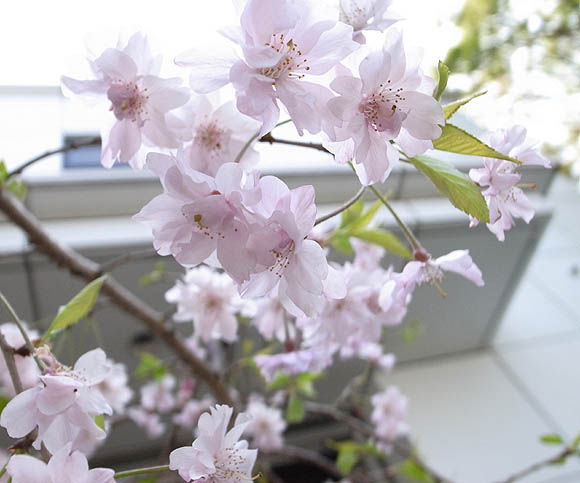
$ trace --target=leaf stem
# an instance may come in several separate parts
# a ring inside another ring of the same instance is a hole
[[[162,466],[158,466],[142,468],[130,470],[123,471],[115,473],[114,478],[116,479],[120,479],[129,477],[134,476],[171,471],[168,465],[164,465]]]

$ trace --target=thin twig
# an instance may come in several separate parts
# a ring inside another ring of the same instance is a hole
[[[101,144],[101,139],[99,135],[94,137],[88,138],[86,140],[72,141],[68,144],[58,149],[47,151],[35,157],[24,163],[12,171],[8,173],[7,178],[8,179],[16,175],[20,174],[26,169],[32,165],[44,159],[54,155],[85,147],[93,146],[97,146]]]
[[[570,456],[574,454],[579,454],[578,450],[568,447],[556,455],[548,459],[534,464],[510,476],[506,479],[498,483],[511,483],[539,470],[545,467],[550,466],[556,464]]]
[[[130,262],[150,258],[157,255],[157,253],[152,247],[147,249],[139,250],[131,252],[126,253],[101,264],[101,270],[105,273],[110,272],[119,267]]]
[[[320,217],[316,220],[314,224],[315,226],[321,223],[330,219],[346,210],[351,206],[357,202],[363,195],[367,187],[362,186],[358,192],[350,199],[341,206],[340,207],[325,215]]]
[[[14,389],[17,394],[23,391],[23,387],[16,365],[13,348],[9,346],[3,334],[0,329],[0,348],[2,352],[6,365],[8,371],[10,375],[14,388]]]
[[[274,143],[308,148],[331,154],[322,144],[318,143],[307,142],[290,140],[275,138],[269,133],[262,137],[257,141],[262,142],[266,142],[272,144]]]
[[[193,354],[185,344],[165,322],[162,315],[136,296],[113,278],[109,277],[102,287],[102,293],[108,296],[116,306],[133,316],[150,330],[154,334],[165,342],[184,363],[188,365],[191,371],[198,377],[206,383],[218,401],[231,406],[235,406],[230,394],[229,390],[220,377],[208,367],[206,363]],[[59,265],[66,268],[71,273],[89,282],[98,277],[102,271],[99,265],[66,246],[62,244],[45,230],[34,215],[13,195],[5,189],[0,188],[0,209],[7,217],[12,222],[26,233],[31,243],[35,244],[38,249],[46,254]]]
[[[114,478],[117,479],[128,478],[126,477],[158,473],[170,471],[169,466],[167,465],[160,466],[150,467],[124,471],[115,473]]]
[[[234,163],[239,163],[243,157],[246,152],[255,141],[259,138],[260,132],[258,131],[257,133],[250,138],[242,148],[234,160]],[[287,119],[276,124],[275,128],[286,124],[292,121],[291,119]]]

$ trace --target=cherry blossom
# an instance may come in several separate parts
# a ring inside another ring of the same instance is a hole
[[[165,433],[166,427],[157,413],[148,411],[142,407],[131,407],[127,409],[127,416],[139,427],[144,430],[149,438],[154,439],[159,437]]]
[[[435,82],[423,73],[419,66],[419,58],[412,58],[406,55],[401,36],[395,32],[389,36],[383,51],[373,52],[363,59],[359,67],[360,78],[354,77],[347,68],[340,68],[330,87],[340,95],[328,101],[328,106],[334,117],[328,117],[329,127],[325,128],[328,141],[324,144],[335,156],[336,162],[343,163],[353,161],[361,183],[366,185],[384,181],[399,159],[399,152],[390,141],[395,141],[411,157],[432,148],[432,140],[439,137],[444,119],[441,105],[431,96]]]
[[[234,162],[246,143],[259,130],[259,125],[255,120],[243,115],[237,110],[232,100],[220,105],[218,96],[199,95],[194,97],[188,105],[176,112],[176,116],[171,119],[172,129],[180,141],[186,143],[184,153],[193,169],[214,177],[220,166],[228,162]],[[240,164],[245,171],[249,171],[259,160],[259,156],[256,150],[250,145],[240,160]]]
[[[247,412],[251,415],[251,419],[243,433],[251,437],[252,446],[258,449],[266,452],[282,448],[283,444],[283,439],[282,435],[285,430],[287,425],[280,409],[269,407],[260,400],[255,398],[248,403]]]
[[[239,439],[249,423],[248,414],[239,414],[232,429],[226,430],[233,413],[233,409],[225,405],[218,405],[210,408],[210,413],[201,414],[198,425],[198,436],[191,446],[178,448],[170,453],[170,469],[177,470],[180,476],[187,482],[204,482],[211,481],[217,483],[243,483],[252,479],[252,469],[257,457],[257,450],[248,449],[248,442]]]
[[[33,446],[38,450],[42,443],[53,454],[71,441],[73,449],[82,447],[96,440],[105,438],[106,434],[95,422],[95,415],[112,414],[112,410],[97,386],[110,374],[111,367],[102,349],[95,349],[81,356],[75,364],[73,369],[62,367],[57,371],[40,376],[40,384],[19,394],[8,403],[0,417],[0,425],[6,428],[9,435],[14,438],[20,438],[25,436],[38,426],[38,434]]]
[[[295,375],[306,372],[319,373],[332,363],[332,353],[325,348],[319,347],[313,347],[294,351],[271,355],[259,355],[253,358],[266,382],[271,382],[279,371],[283,372],[289,375]]]
[[[143,141],[146,145],[168,148],[178,148],[178,143],[167,126],[166,113],[186,103],[189,98],[188,92],[180,86],[182,82],[179,78],[164,79],[158,76],[162,58],[152,56],[147,39],[140,33],[135,33],[124,47],[121,43],[115,48],[108,48],[97,58],[88,62],[95,76],[94,80],[78,80],[63,76],[61,80],[64,88],[74,94],[83,95],[98,95],[107,97],[114,118],[113,125],[101,130],[102,144],[101,163],[109,169],[117,159],[122,163],[128,163],[135,168],[143,168],[144,156],[140,151]]]
[[[393,442],[398,438],[409,433],[409,428],[405,420],[407,416],[407,399],[396,386],[391,386],[381,393],[374,394],[371,399],[373,410],[370,417],[375,429],[375,434],[378,438],[378,446],[385,451],[390,451]]]
[[[256,312],[252,319],[252,323],[258,330],[264,339],[269,340],[277,339],[283,343],[286,339],[286,329],[288,329],[291,338],[295,331],[293,325],[285,322],[288,316],[287,312],[282,304],[277,297],[271,296],[267,296],[257,299],[255,302],[257,307]]]
[[[188,270],[184,277],[183,281],[178,281],[175,286],[166,293],[166,300],[171,303],[177,303],[178,310],[173,319],[179,322],[194,322],[194,335],[207,343],[212,339],[221,339],[227,342],[234,342],[237,338],[238,323],[236,317],[236,313],[245,312],[250,304],[241,299],[234,282],[227,274],[218,272],[206,266],[202,266]]]
[[[109,361],[111,364],[111,370],[107,377],[98,385],[98,388],[107,402],[112,408],[115,413],[120,414],[124,413],[126,405],[127,405],[133,396],[133,392],[128,384],[129,379],[126,366],[121,363],[114,363],[113,361]]]
[[[521,218],[528,224],[536,213],[531,203],[524,193],[522,189],[517,186],[521,178],[520,174],[515,172],[517,164],[509,161],[487,158],[483,158],[484,168],[471,169],[468,176],[482,187],[487,187],[483,192],[489,209],[490,221],[487,226],[500,242],[505,240],[505,232],[516,226],[514,218]],[[524,127],[516,125],[506,130],[500,130],[490,133],[483,137],[493,148],[502,153],[517,159],[525,165],[542,165],[547,168],[551,167],[550,162],[540,154],[539,149],[536,144],[526,138],[527,131]],[[479,220],[471,217],[470,227],[479,225]]]
[[[47,463],[28,455],[13,455],[7,466],[7,472],[12,478],[12,483],[115,483],[113,469],[98,468],[89,470],[87,459],[85,455],[78,451],[71,452],[71,444],[68,443],[51,457]]]
[[[38,367],[31,355],[23,355],[18,353],[13,354],[17,370],[24,389],[30,388],[36,385],[39,380],[40,372]],[[4,337],[8,345],[16,350],[25,348],[25,341],[20,331],[16,325],[12,323],[0,324],[0,331]],[[13,384],[3,356],[4,355],[0,355],[0,385],[4,387],[11,396],[15,395]],[[30,339],[34,339],[38,338],[38,332],[25,328]]]
[[[237,108],[243,113],[261,122],[260,135],[264,135],[274,127],[280,116],[279,100],[286,108],[301,135],[304,129],[313,133],[320,132],[322,106],[330,94],[326,88],[310,81],[311,76],[319,76],[326,73],[357,48],[358,44],[352,40],[352,28],[341,22],[317,18],[309,2],[302,0],[248,0],[241,15],[240,26],[224,30],[223,34],[241,49],[241,57],[233,53],[218,60],[209,58],[207,53],[194,50],[184,53],[175,60],[180,65],[192,67],[190,82],[194,91],[202,93],[210,92],[231,82],[237,93]]]
[[[399,19],[387,13],[387,9],[391,6],[393,0],[339,0],[339,20],[353,27],[354,32],[353,39],[362,44],[366,42],[363,32],[365,30],[372,30],[383,31],[398,21]]]
[[[186,429],[191,429],[197,425],[200,416],[210,408],[216,402],[210,397],[205,397],[200,400],[191,399],[186,402],[180,412],[173,417],[174,423]]]
[[[173,392],[176,382],[175,377],[170,374],[166,374],[158,380],[152,381],[142,386],[140,392],[141,398],[140,403],[143,408],[148,411],[151,412],[157,411],[161,413],[165,413],[171,411],[175,406],[176,401]]]

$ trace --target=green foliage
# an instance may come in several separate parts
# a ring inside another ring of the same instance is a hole
[[[424,333],[424,327],[422,323],[417,320],[412,320],[408,325],[403,328],[402,333],[402,337],[404,344],[408,345],[420,338]]]
[[[363,201],[359,200],[342,213],[341,222],[340,226],[331,236],[329,241],[333,248],[338,251],[347,255],[353,255],[353,249],[349,238],[354,237],[381,246],[390,252],[403,257],[411,259],[412,255],[404,243],[394,234],[384,229],[378,228],[367,228],[382,205],[380,200],[374,203],[365,211],[363,211],[364,205]]]
[[[100,291],[108,276],[106,274],[94,280],[86,286],[63,307],[59,312],[44,335],[43,340],[77,323],[90,313],[99,297]]]
[[[399,474],[413,481],[424,483],[434,483],[434,480],[430,473],[422,467],[413,459],[408,459],[398,466],[397,471]]]
[[[517,164],[522,164],[520,161],[497,151],[486,144],[471,134],[451,124],[442,125],[442,134],[438,139],[433,141],[434,148],[443,151],[466,155],[487,157],[505,160],[513,162]]]
[[[6,166],[4,160],[0,160],[0,185],[3,185],[6,180],[8,176],[8,171]]]
[[[369,442],[361,443],[350,440],[340,442],[329,440],[326,445],[337,452],[336,464],[342,475],[346,476],[352,471],[360,459],[361,457],[369,455],[379,458],[384,458],[384,454],[377,449],[373,444]]]
[[[18,198],[22,200],[26,197],[27,193],[27,188],[25,184],[19,179],[15,178],[11,178],[8,182],[7,189]]]
[[[440,100],[443,93],[447,85],[450,71],[447,65],[444,62],[440,61],[438,63],[438,84],[432,96],[438,101]]]
[[[156,381],[160,380],[167,372],[168,368],[164,362],[153,354],[146,352],[141,352],[139,365],[137,367],[134,374],[137,379],[144,380],[152,379]]]
[[[96,415],[94,418],[96,425],[104,431],[105,429],[105,420],[104,415]]]
[[[303,420],[306,413],[304,405],[304,401],[297,395],[297,391],[291,391],[286,411],[286,419],[288,423],[297,423]]]
[[[279,370],[275,375],[274,379],[267,385],[267,389],[271,391],[286,389],[290,392],[296,392],[307,397],[312,397],[316,395],[313,382],[323,377],[323,373],[318,373],[318,374],[307,372],[296,375],[289,375]]]
[[[244,339],[242,342],[242,352],[244,356],[249,356],[253,351],[255,346],[254,342],[250,339]]]
[[[142,276],[139,280],[139,284],[142,286],[148,286],[160,282],[163,278],[165,274],[166,270],[164,262],[158,262],[155,266],[154,270]]]
[[[466,175],[447,162],[424,156],[417,156],[410,159],[411,163],[420,171],[430,179],[442,195],[448,198],[455,207],[480,220],[487,223],[489,222],[489,211],[486,202],[477,185]]]
[[[555,434],[545,434],[540,437],[541,442],[548,444],[554,444],[559,445],[564,444],[564,441],[560,435],[553,433]]]
[[[0,415],[6,406],[10,400],[10,399],[4,396],[0,396]]]
[[[469,97],[452,102],[443,106],[443,111],[445,120],[449,120],[461,107],[470,102],[470,101],[487,93],[487,91],[482,91],[469,96]]]

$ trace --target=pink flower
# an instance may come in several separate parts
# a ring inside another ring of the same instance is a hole
[[[489,209],[490,221],[487,226],[500,242],[505,240],[505,232],[511,229],[515,224],[514,218],[522,218],[527,224],[533,218],[535,211],[531,203],[522,190],[517,186],[522,176],[515,172],[517,165],[513,162],[488,158],[483,159],[484,168],[471,169],[469,173],[470,178],[483,187],[488,187],[483,192]],[[507,130],[499,130],[488,134],[484,139],[491,146],[500,152],[522,161],[524,165],[542,165],[547,168],[551,167],[550,162],[540,154],[537,145],[526,138],[526,128],[517,125]],[[470,227],[479,225],[479,220],[471,218]]]
[[[98,386],[98,388],[107,402],[112,408],[115,413],[120,414],[124,413],[126,406],[133,396],[133,392],[128,384],[129,380],[126,366],[121,363],[114,363],[113,361],[109,360],[111,364],[111,370],[109,374]]]
[[[232,430],[226,431],[234,409],[225,405],[218,405],[209,409],[211,413],[203,413],[199,420],[198,428],[199,436],[189,447],[182,447],[170,452],[170,469],[177,470],[180,476],[187,482],[243,483],[251,480],[253,467],[257,457],[257,450],[248,450],[248,442],[240,438],[248,423],[248,416],[242,413],[238,416]]]
[[[165,413],[171,411],[175,405],[175,399],[173,392],[176,382],[174,377],[170,374],[166,374],[158,380],[149,382],[141,387],[141,406],[146,410],[150,412],[157,411],[161,413]]]
[[[183,281],[177,281],[176,285],[166,293],[166,300],[171,303],[177,303],[178,310],[173,319],[179,322],[194,322],[194,335],[206,342],[215,339],[221,339],[230,343],[237,339],[238,324],[236,314],[244,311],[247,305],[240,297],[233,281],[227,274],[218,272],[205,266],[188,270]]]
[[[253,358],[262,375],[270,383],[274,378],[277,372],[280,371],[290,375],[294,375],[306,372],[318,373],[327,367],[332,363],[332,353],[327,351],[323,348],[315,347],[317,348],[308,348],[300,350],[272,355],[259,355]]]
[[[144,430],[147,436],[152,439],[158,438],[165,433],[166,427],[157,413],[151,412],[141,407],[130,407],[127,411],[127,416],[139,427]]]
[[[281,410],[266,406],[262,400],[253,400],[248,404],[247,411],[251,418],[244,432],[252,438],[252,445],[258,449],[266,452],[279,449],[283,447],[283,433],[287,426],[286,422],[283,417]]]
[[[313,133],[320,131],[322,103],[330,96],[327,89],[306,79],[326,73],[357,47],[357,43],[352,41],[352,27],[333,20],[315,18],[307,1],[298,0],[248,0],[242,13],[240,23],[242,27],[229,29],[222,33],[241,48],[241,58],[232,55],[223,59],[208,58],[208,54],[195,51],[189,51],[176,59],[177,64],[193,67],[190,79],[193,90],[202,93],[210,92],[231,82],[237,93],[237,107],[243,113],[257,120],[262,124],[260,135],[264,135],[274,127],[280,115],[278,100],[286,107],[300,134],[306,129]]]
[[[257,308],[256,314],[252,319],[252,323],[258,330],[264,339],[269,340],[277,339],[283,343],[286,339],[285,319],[289,316],[278,298],[273,296],[266,296],[255,301]],[[294,326],[288,323],[288,327],[292,337],[294,330]]]
[[[246,247],[249,234],[249,229],[245,217],[246,198],[258,198],[254,189],[254,178],[250,177],[243,183],[244,174],[240,166],[230,163],[222,165],[214,178],[191,169],[182,152],[175,157],[151,152],[147,158],[147,167],[160,177],[164,192],[145,206],[134,218],[151,226],[154,238],[154,246],[160,255],[173,255],[180,264],[187,266],[194,266],[203,262],[215,252],[219,261],[226,272],[238,283],[248,280],[256,262],[254,257]]]
[[[98,468],[90,470],[88,464],[86,456],[77,450],[71,454],[71,444],[69,443],[51,457],[47,464],[40,460],[28,455],[16,455],[11,458],[7,467],[7,472],[12,478],[12,483],[115,483],[114,471],[110,469]]]
[[[396,274],[398,297],[403,297],[412,293],[416,287],[428,283],[437,283],[444,279],[444,271],[457,273],[469,280],[479,287],[485,286],[481,271],[473,261],[468,250],[456,250],[434,260],[428,256],[427,261],[420,261],[416,260],[407,263],[401,274]]]
[[[214,177],[220,166],[228,162],[234,162],[246,143],[258,130],[259,126],[257,122],[239,113],[232,101],[219,105],[219,97],[201,95],[193,98],[191,102],[177,114],[181,117],[172,119],[172,128],[176,135],[182,142],[186,143],[184,155],[193,169]],[[245,171],[249,171],[259,160],[259,156],[253,147],[249,147],[241,159],[240,164]]]
[[[382,369],[389,372],[394,368],[396,361],[395,355],[391,353],[384,355],[382,346],[378,343],[354,341],[354,343],[342,347],[340,352],[342,357],[345,359],[356,357],[365,360]]]
[[[17,369],[19,375],[24,389],[30,388],[36,385],[39,381],[40,372],[36,363],[31,355],[24,356],[17,353],[14,357]],[[16,325],[12,323],[0,324],[0,330],[6,341],[9,346],[17,350],[25,346],[25,342],[20,331]],[[5,363],[4,357],[0,354],[0,385],[6,388],[11,396],[15,395],[13,383]],[[38,338],[38,332],[26,329],[29,336],[32,339]]]
[[[372,30],[383,31],[400,19],[387,14],[387,9],[392,5],[392,0],[339,0],[339,17],[341,21],[353,27],[354,32],[353,39],[362,44],[366,42],[363,32],[365,30]]]
[[[326,129],[329,140],[324,145],[336,155],[337,162],[344,163],[354,160],[357,173],[362,184],[366,185],[384,181],[399,158],[399,153],[390,141],[395,141],[411,157],[432,148],[432,140],[439,137],[444,119],[441,106],[432,96],[434,81],[423,73],[419,66],[418,59],[407,59],[401,37],[397,32],[389,37],[383,51],[370,53],[359,65],[359,78],[355,77],[345,68],[340,69],[344,73],[336,77],[330,87],[340,95],[329,101],[328,106],[333,116],[329,117]]]
[[[375,434],[378,439],[379,447],[385,451],[390,451],[393,442],[398,438],[409,433],[409,428],[405,420],[407,416],[407,398],[401,393],[397,387],[391,386],[384,392],[375,394],[371,399],[373,410],[371,416],[371,420],[375,428]]]
[[[71,441],[74,449],[85,444],[87,440],[103,439],[107,434],[94,422],[95,415],[111,414],[112,410],[97,386],[110,374],[111,367],[102,349],[95,349],[80,357],[72,370],[62,367],[56,372],[40,376],[42,383],[19,394],[7,404],[0,417],[0,424],[7,429],[8,434],[14,438],[22,438],[38,426],[38,435],[33,447],[39,450],[42,442],[52,455]]]
[[[135,33],[129,40],[126,46],[106,49],[97,59],[88,61],[96,79],[83,81],[62,76],[62,85],[75,94],[107,95],[115,120],[110,130],[104,128],[101,135],[103,143],[101,162],[105,167],[111,167],[117,158],[122,163],[130,163],[133,168],[142,168],[144,159],[139,152],[143,143],[160,147],[173,148],[178,147],[178,143],[168,129],[166,122],[166,113],[186,103],[189,97],[187,91],[181,87],[181,78],[164,79],[158,76],[161,58],[152,56],[147,39],[140,33]]]
[[[174,423],[184,428],[189,430],[196,426],[201,415],[201,414],[205,412],[215,403],[211,397],[204,397],[203,399],[199,400],[192,399],[186,402],[180,412],[173,417]]]

